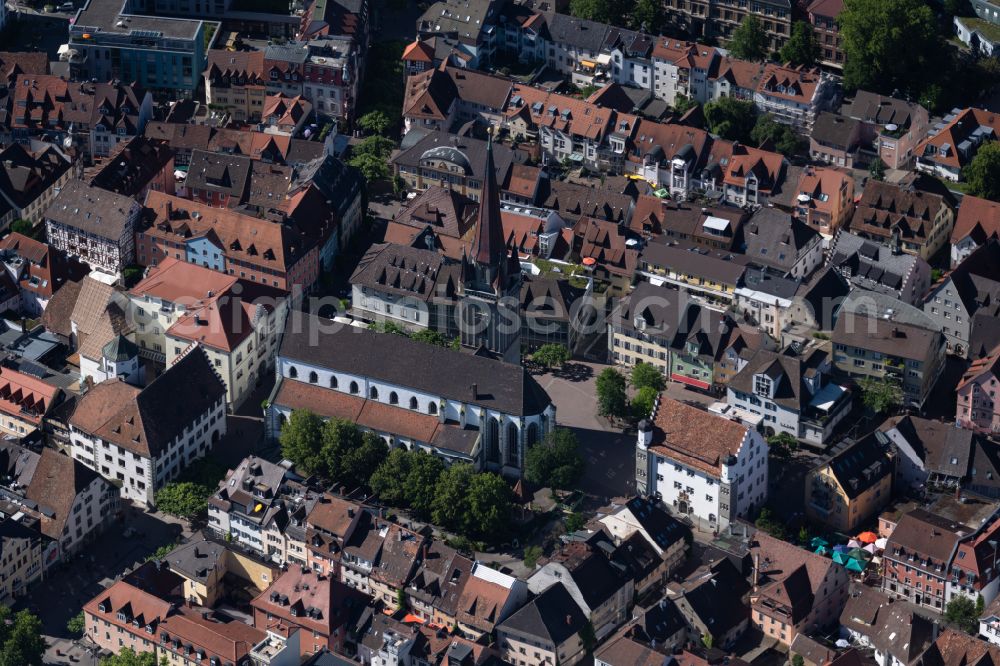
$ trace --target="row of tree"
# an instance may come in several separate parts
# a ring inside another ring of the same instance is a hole
[[[324,420],[308,410],[295,410],[282,428],[280,439],[282,455],[293,462],[302,472],[345,484],[349,488],[369,489],[387,504],[413,511],[415,515],[466,537],[493,540],[500,539],[508,533],[512,496],[507,482],[496,474],[476,471],[468,464],[456,463],[446,467],[440,458],[424,451],[399,448],[391,450],[382,438],[343,419]],[[570,430],[556,429],[526,451],[525,476],[536,485],[570,489],[583,472],[584,462],[579,453],[577,440]]]

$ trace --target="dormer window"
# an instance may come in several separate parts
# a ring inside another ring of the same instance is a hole
[[[773,383],[771,379],[765,375],[755,375],[754,380],[754,391],[758,396],[769,397],[772,395]]]

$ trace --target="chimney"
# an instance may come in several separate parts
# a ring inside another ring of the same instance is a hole
[[[752,588],[755,592],[757,589],[759,584],[760,570],[760,557],[759,553],[755,553],[753,559],[752,582]]]
[[[567,614],[566,617],[566,622],[567,626],[571,626],[572,624],[572,616],[569,614]]]
[[[474,382],[471,386],[471,391],[472,399],[474,400],[478,398],[478,384]]]

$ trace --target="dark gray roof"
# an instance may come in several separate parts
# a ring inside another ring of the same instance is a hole
[[[901,127],[909,127],[912,121],[912,114],[919,108],[918,104],[858,89],[853,100],[843,106],[842,111],[844,115],[864,121],[880,125],[895,124]]]
[[[830,253],[827,264],[837,269],[856,286],[867,290],[898,295],[904,284],[906,278],[914,269],[918,262],[923,261],[920,257],[900,252],[893,252],[889,247],[843,230],[836,236],[836,243]]]
[[[753,393],[755,374],[766,374],[775,382],[773,402],[793,410],[800,411],[805,408],[811,398],[803,382],[803,363],[800,358],[772,351],[762,349],[757,351],[740,372],[734,375],[727,386],[733,390],[745,393]]]
[[[375,244],[363,255],[350,279],[351,284],[368,288],[380,292],[390,293],[416,301],[430,302],[437,298],[454,298],[460,278],[460,265],[435,251],[394,244]]]
[[[805,223],[784,212],[771,208],[761,208],[744,224],[743,229],[746,256],[751,261],[757,264],[785,271],[791,270],[799,258],[801,252],[817,241],[819,234]]]
[[[505,620],[499,625],[499,629],[514,632],[522,636],[535,637],[549,646],[559,646],[581,630],[587,623],[587,618],[563,584],[559,582],[549,587],[533,600]]]
[[[193,150],[185,183],[186,187],[226,194],[241,199],[247,189],[253,161],[249,156],[215,153],[199,150]]]
[[[815,323],[820,330],[825,331],[832,330],[841,305],[850,292],[851,288],[844,277],[832,267],[826,267],[817,272],[808,283],[802,284],[796,298],[801,298],[810,308],[815,319]]]
[[[744,274],[743,280],[745,288],[765,293],[780,298],[790,300],[794,297],[801,284],[800,280],[776,276],[767,270],[754,267],[749,267]]]
[[[418,33],[425,35],[453,34],[463,42],[475,44],[483,28],[495,23],[499,13],[493,0],[442,0],[431,5],[420,17],[417,22]]]
[[[353,204],[363,185],[363,179],[358,169],[349,166],[341,160],[331,155],[322,156],[299,164],[294,169],[293,183],[289,189],[293,191],[312,183],[324,194],[342,217]]]
[[[876,432],[869,435],[829,459],[827,463],[842,488],[851,499],[856,498],[893,472],[892,464],[887,454],[889,440],[881,433]]]
[[[553,42],[570,45],[576,48],[596,53],[600,50],[612,28],[607,24],[578,18],[563,14],[551,14],[546,16],[546,23]]]
[[[859,141],[860,121],[853,118],[827,112],[821,112],[815,120],[810,136],[823,145],[850,152],[857,147]]]
[[[636,495],[625,504],[644,529],[652,538],[658,548],[665,550],[679,541],[687,538],[691,534],[690,527],[669,515],[665,509],[653,499]]]
[[[417,168],[425,157],[446,160],[459,165],[463,170],[466,177],[482,180],[485,176],[484,171],[487,142],[479,139],[451,134],[447,132],[435,131],[428,133],[408,149],[404,150],[392,159],[394,164]],[[495,145],[492,153],[498,182],[504,182],[512,164],[516,161],[520,161],[513,151],[503,145]]]
[[[662,242],[665,238],[661,237],[646,245],[639,256],[640,264],[644,262],[657,267],[671,268],[679,272],[705,278],[726,285],[735,285],[740,282],[750,261],[750,257],[726,251],[714,250],[685,241]]]
[[[289,317],[279,354],[285,358],[373,378],[515,415],[539,415],[551,402],[545,391],[521,366],[411,340],[402,336],[378,333],[357,327],[340,325],[311,315]]]
[[[852,316],[844,316],[844,311],[839,315],[833,334],[833,339],[835,343],[918,361],[924,361],[934,356],[943,339],[939,330],[897,321],[889,320],[866,313],[847,310]]]
[[[693,342],[698,345],[700,355],[716,358],[723,350],[734,327],[732,321],[721,312],[703,307],[699,303],[690,300],[686,293],[664,287],[658,287],[647,282],[640,282],[628,297],[621,301],[614,316],[614,325],[629,330],[636,330],[636,320],[641,320],[643,333],[661,345],[680,351],[686,349],[687,343]]]
[[[139,205],[131,198],[123,196],[95,187],[90,186],[78,180],[73,180],[66,185],[45,212],[45,218],[54,222],[84,231],[109,240],[118,241],[122,236],[130,219],[130,211]]]
[[[882,426],[883,430],[895,429],[910,446],[923,463],[925,470],[929,473],[964,479],[968,473],[972,456],[974,435],[972,431],[956,427],[952,424],[910,415],[891,420]]]
[[[164,558],[168,565],[169,569],[182,575],[186,578],[195,580],[203,583],[207,581],[210,575],[216,568],[220,559],[225,556],[226,548],[222,545],[201,537],[177,547]]]
[[[992,316],[998,316],[1000,305],[1000,243],[995,239],[991,239],[979,247],[961,262],[949,276],[949,279],[970,315],[975,315],[981,308]]]

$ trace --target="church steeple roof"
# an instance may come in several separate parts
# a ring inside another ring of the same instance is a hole
[[[491,134],[487,148],[485,176],[472,247],[472,257],[478,263],[490,266],[499,266],[505,259],[506,252],[502,222],[499,190],[496,180],[496,170],[494,165]]]

